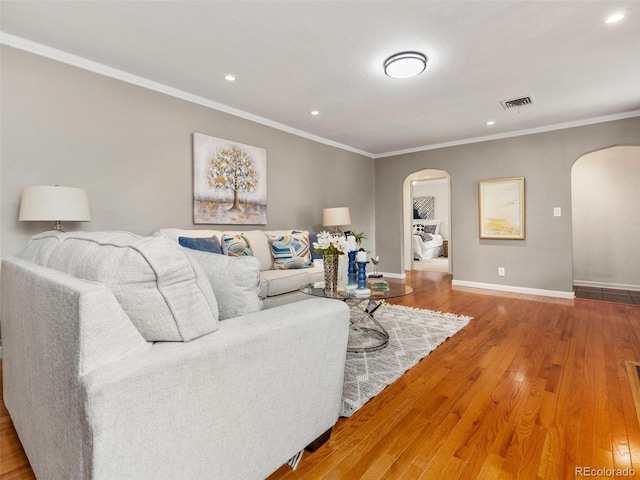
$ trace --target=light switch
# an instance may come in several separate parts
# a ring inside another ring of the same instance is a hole
[[[561,215],[561,207],[554,207],[554,208],[553,212],[555,217],[560,217]]]

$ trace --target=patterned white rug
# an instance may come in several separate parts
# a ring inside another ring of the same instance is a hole
[[[452,336],[468,324],[472,317],[458,315],[389,304],[385,303],[375,311],[374,317],[388,332],[390,337],[388,346],[382,350],[366,353],[347,353],[341,412],[342,417],[349,417],[370,399],[379,393],[422,359],[448,338]],[[352,307],[352,315],[362,316],[362,312],[356,307]]]

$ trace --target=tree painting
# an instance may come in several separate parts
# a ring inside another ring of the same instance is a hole
[[[266,224],[267,197],[266,186],[266,149],[197,133],[193,134],[193,152],[194,156],[193,173],[194,186],[193,201],[194,224]]]
[[[258,180],[258,174],[254,167],[254,163],[250,154],[239,146],[234,144],[232,144],[217,149],[209,161],[207,176],[209,186],[214,189],[229,191],[233,192],[233,204],[230,210],[242,210],[239,201],[239,192],[251,193],[255,191]]]

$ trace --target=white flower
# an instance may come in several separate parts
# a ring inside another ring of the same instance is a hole
[[[339,236],[341,237],[334,237],[335,239],[333,243],[334,243],[334,245],[340,252],[345,253],[349,251],[349,245],[347,239],[343,236]]]
[[[313,242],[313,247],[316,252],[320,252],[324,254],[342,254],[349,251],[349,246],[345,236],[335,236],[326,231],[323,231],[317,234],[317,242]]]

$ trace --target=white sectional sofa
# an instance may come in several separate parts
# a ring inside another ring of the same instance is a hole
[[[164,236],[141,237],[124,232],[68,233],[47,232],[33,238],[20,255],[2,260],[2,325],[4,400],[35,474],[40,479],[152,480],[263,479],[319,437],[324,438],[337,420],[341,401],[349,319],[348,307],[340,301],[316,298],[262,310],[256,291],[260,267],[256,258],[235,258],[200,252],[192,254]]]
[[[316,261],[312,268],[292,269],[274,269],[274,260],[268,239],[291,235],[296,232],[308,235],[307,231],[291,230],[280,230],[266,231],[260,230],[228,231],[205,229],[187,229],[165,228],[155,232],[166,236],[177,242],[180,237],[199,238],[209,238],[215,236],[220,241],[223,235],[243,235],[250,245],[253,255],[260,261],[260,295],[266,308],[308,298],[308,296],[298,292],[299,288],[324,279],[322,261]]]

